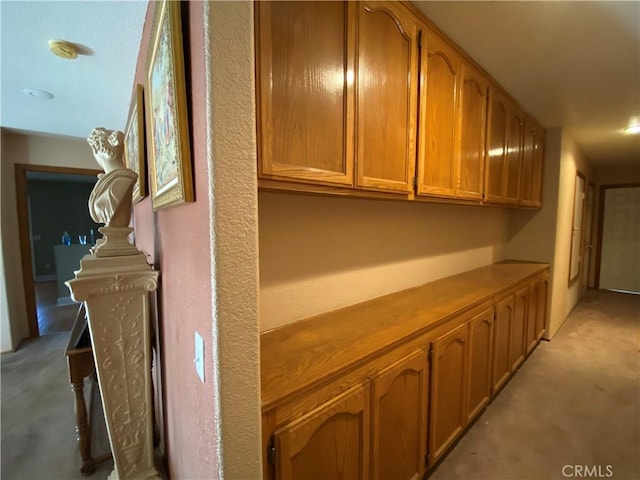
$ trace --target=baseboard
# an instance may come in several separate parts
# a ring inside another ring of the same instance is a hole
[[[34,282],[43,282],[56,281],[57,279],[57,275],[55,274],[51,274],[49,275],[45,275],[37,276],[34,278]]]

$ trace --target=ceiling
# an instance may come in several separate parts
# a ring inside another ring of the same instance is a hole
[[[633,116],[640,116],[640,2],[603,1],[599,2],[549,1],[505,2],[438,2],[416,1],[416,6],[489,73],[531,114],[547,127],[563,127],[593,165],[602,166],[618,163],[634,163],[640,166],[640,135],[627,135],[622,132]]]
[[[593,164],[640,163],[640,136],[624,135],[622,131],[632,116],[640,116],[640,2],[565,2],[561,1],[499,2],[436,2],[416,1],[416,5],[509,91],[524,108],[547,127],[563,127]],[[0,125],[16,130],[85,138],[96,125],[124,130],[130,103],[136,62],[148,1],[64,1],[26,2],[1,0],[0,5],[1,29],[1,98]],[[49,39],[62,39],[79,44],[86,53],[75,60],[62,60],[48,51]],[[22,88],[44,89],[55,95],[52,101],[23,95]]]
[[[94,127],[102,126],[112,129],[124,130],[126,126],[143,26],[148,4],[147,0],[129,1],[12,1],[1,0],[0,5],[1,37],[1,94],[0,125],[14,130],[72,137],[86,138]],[[54,56],[49,50],[48,42],[52,39],[65,40],[80,46],[81,54],[75,60],[67,60]],[[54,95],[53,99],[47,100],[22,94],[24,88],[45,90]]]

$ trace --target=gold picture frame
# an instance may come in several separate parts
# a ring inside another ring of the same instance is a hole
[[[147,130],[147,145],[149,157],[151,197],[154,210],[187,202],[194,202],[194,191],[192,174],[185,78],[184,53],[182,38],[181,11],[181,2],[163,0],[156,3],[151,41],[146,72],[145,99]]]
[[[134,204],[147,196],[147,174],[146,167],[144,117],[143,89],[142,85],[136,84],[133,94],[127,124],[125,131],[125,167],[138,173],[138,179],[133,189],[132,195]]]

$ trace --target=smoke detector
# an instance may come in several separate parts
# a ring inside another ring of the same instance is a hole
[[[62,40],[52,40],[54,39],[48,41],[50,51],[55,55],[64,59],[72,60],[77,58],[79,50],[77,46],[73,43]]]

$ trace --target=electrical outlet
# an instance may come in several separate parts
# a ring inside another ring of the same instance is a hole
[[[200,334],[196,330],[195,335],[195,352],[194,361],[196,372],[199,377],[203,383],[205,382],[204,359],[204,341]]]

